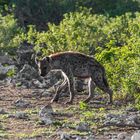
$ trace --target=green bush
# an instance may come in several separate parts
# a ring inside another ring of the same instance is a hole
[[[49,24],[49,30],[46,32],[38,32],[32,25],[29,29],[29,32],[22,37],[23,40],[27,40],[28,43],[35,44],[35,50],[37,51],[41,50],[44,55],[48,55],[52,53],[71,50],[72,51],[77,51],[92,55],[93,56],[104,65],[106,70],[108,79],[111,86],[116,93],[121,93],[126,95],[138,93],[138,88],[140,88],[140,68],[139,70],[140,64],[140,26],[139,22],[140,14],[138,13],[132,14],[128,13],[124,15],[113,18],[110,18],[106,16],[100,15],[92,15],[88,9],[84,11],[65,14],[64,19],[59,23],[61,25]]]
[[[18,27],[17,23],[13,16],[14,15],[10,15],[4,16],[0,15],[0,52],[7,52],[14,53],[15,51],[14,49],[19,46],[18,42],[15,41],[16,36],[21,33],[22,30]]]
[[[95,47],[93,46],[97,46],[100,44],[104,45],[104,37],[102,29],[107,23],[108,22],[107,17],[100,15],[101,16],[94,15],[94,16],[88,11],[84,11],[86,12],[78,12],[66,14],[64,20],[58,26],[54,24],[49,24],[49,30],[46,32],[38,32],[33,29],[33,27],[29,29],[29,31],[26,36],[26,37],[29,42],[30,43],[34,43],[36,46],[37,49],[39,47],[44,50],[45,47],[45,53],[49,54],[52,53],[60,51],[65,51],[69,50],[74,51],[79,51],[85,53],[95,54]],[[30,41],[29,37],[32,38],[36,38],[31,40]],[[35,40],[35,42],[31,42],[34,40]],[[28,33],[30,32],[30,35]]]

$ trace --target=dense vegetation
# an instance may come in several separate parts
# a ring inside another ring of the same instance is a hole
[[[137,106],[140,108],[140,58],[140,12],[139,14],[140,6],[137,1],[126,0],[116,0],[112,2],[112,0],[107,1],[103,0],[95,0],[94,2],[91,0],[84,1],[82,0],[43,0],[39,1],[27,0],[5,1],[1,0],[0,3],[1,12],[0,19],[0,52],[5,51],[13,54],[13,49],[17,48],[21,42],[26,41],[31,44],[35,46],[35,51],[42,51],[44,55],[54,53],[56,52],[69,50],[82,52],[93,56],[97,58],[105,67],[110,84],[116,94],[115,98],[129,97],[127,96],[132,95],[136,98]]]

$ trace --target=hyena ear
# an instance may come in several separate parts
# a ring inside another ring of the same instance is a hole
[[[35,63],[38,64],[39,60],[39,59],[36,55],[35,57]]]
[[[42,61],[44,64],[49,63],[51,62],[51,58],[49,57],[44,57],[42,60]]]
[[[40,59],[42,55],[42,52],[40,51],[38,52],[34,55],[34,57],[35,63],[38,64],[38,62],[42,59]]]

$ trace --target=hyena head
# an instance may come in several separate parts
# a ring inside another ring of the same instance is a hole
[[[36,59],[36,63],[38,66],[38,70],[40,75],[43,76],[47,75],[50,70],[51,70],[50,57],[44,57],[43,59],[39,60]]]

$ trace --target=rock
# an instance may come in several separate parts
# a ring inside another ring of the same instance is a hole
[[[83,132],[84,131],[90,131],[89,125],[87,123],[83,122],[79,123],[76,127],[76,130],[79,131]]]
[[[26,114],[28,113],[22,112],[16,112],[15,116],[14,114],[15,118],[20,119],[28,119],[30,117]]]
[[[126,111],[130,112],[134,112],[138,111],[138,109],[134,107],[130,107],[126,108]]]
[[[39,115],[40,117],[45,115],[46,114],[51,114],[51,116],[54,112],[53,109],[51,105],[47,105],[43,107],[42,107],[40,111],[39,110]]]
[[[4,68],[4,66],[0,64],[0,80],[4,80],[8,75],[7,74],[10,70],[14,70],[15,68],[15,66],[13,65],[9,66],[5,66]]]
[[[117,137],[118,139],[119,140],[130,140],[130,137],[129,137],[127,132],[121,132],[123,133],[119,133]]]
[[[3,64],[14,65],[15,62],[14,62],[10,56],[6,54],[7,55],[0,55],[0,62],[3,66]]]
[[[38,137],[34,137],[36,138],[24,138],[19,140],[41,140],[41,136],[40,138]]]
[[[42,94],[43,97],[52,97],[54,94],[54,88],[53,90],[47,89],[49,90],[45,90]]]
[[[15,114],[10,114],[9,113],[8,118],[15,118]]]
[[[60,135],[60,140],[71,140],[71,136],[69,134],[63,133]]]
[[[12,79],[12,83],[15,85],[17,85],[17,83],[21,83],[20,87],[21,86],[23,86],[27,88],[34,88],[32,87],[39,88],[47,88],[46,84],[47,85],[48,84],[44,81],[46,80],[39,75],[37,70],[33,67],[27,64],[25,64],[22,68],[17,74],[17,76]]]
[[[88,136],[86,140],[95,140],[95,136],[91,135],[89,136]]]
[[[136,124],[140,124],[140,115],[137,115],[135,118],[135,122]]]
[[[105,118],[104,126],[105,125],[115,124],[113,125],[117,124],[124,124],[125,122],[126,116],[127,118],[126,114],[107,114]]]
[[[136,124],[140,124],[140,116],[137,112],[132,114],[125,113],[127,114],[123,113],[124,114],[107,114],[105,118],[104,125],[119,125],[117,124],[122,125],[131,125],[135,126]]]
[[[27,64],[32,66],[35,67],[36,67],[35,58],[35,53],[33,48],[34,46],[30,44],[25,41],[20,45],[20,46],[17,51],[17,59],[18,67],[20,70],[23,66],[23,65]]]
[[[16,101],[15,100],[14,105],[17,107],[25,108],[30,106],[30,102],[25,101],[22,99],[20,99]]]
[[[46,80],[50,80],[47,82],[51,84],[49,86],[51,87],[59,81],[63,79],[63,75],[61,70],[51,70],[45,77]]]
[[[77,135],[76,140],[82,140],[82,139],[79,135],[78,137]]]
[[[42,122],[46,125],[52,124],[54,121],[53,114],[54,112],[51,105],[47,105],[47,106],[42,107],[40,111],[39,110],[39,115],[41,122]]]
[[[114,105],[117,106],[122,106],[123,103],[120,101],[114,101]]]
[[[41,124],[46,125],[54,124],[52,123],[54,122],[53,119],[52,115],[48,114],[47,114],[44,116],[40,117],[41,123]]]
[[[45,83],[43,79],[43,82],[38,81],[40,80],[34,79],[32,81],[32,86],[38,88],[47,88],[48,86],[47,87],[46,82]]]
[[[31,96],[34,97],[38,96],[41,97],[43,92],[44,92],[44,90],[38,89],[33,91],[32,90]]]
[[[7,114],[7,113],[4,109],[0,108],[0,114]]]
[[[129,115],[126,119],[126,124],[132,125],[139,124],[140,124],[140,115],[131,115],[130,117]]]
[[[9,114],[8,117],[9,118],[24,119],[26,120],[29,119],[29,115],[28,117],[27,113],[23,112],[17,112],[14,114]]]
[[[132,135],[131,140],[140,140],[140,133],[138,132],[136,132]]]
[[[17,77],[20,79],[25,78],[23,79],[29,80],[36,79],[34,78],[39,78],[39,75],[36,69],[33,67],[27,64],[25,64],[22,68],[17,74]]]

